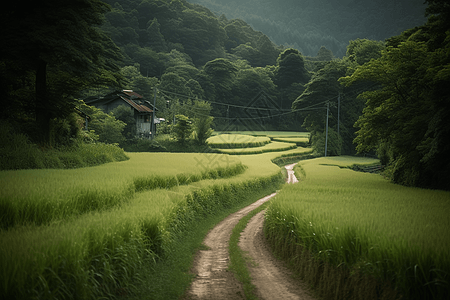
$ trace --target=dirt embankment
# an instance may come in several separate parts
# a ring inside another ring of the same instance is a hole
[[[228,269],[229,258],[228,245],[232,230],[241,218],[276,195],[275,193],[263,198],[226,218],[208,233],[203,243],[211,249],[202,250],[198,253],[192,270],[196,276],[184,299],[206,299],[223,300],[245,299],[244,293],[240,283]],[[251,262],[248,266],[252,277],[252,282],[256,288],[256,293],[260,299],[313,299],[306,289],[298,280],[294,280],[290,271],[285,267],[283,263],[274,258],[266,244],[262,230],[264,219],[264,212],[260,212],[251,219],[241,235],[239,246],[251,258]],[[298,182],[292,170],[294,165],[290,165],[285,167],[288,171],[288,183]]]

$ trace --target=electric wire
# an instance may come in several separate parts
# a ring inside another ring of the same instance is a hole
[[[265,116],[251,117],[234,117],[212,116],[216,119],[233,120],[239,119],[240,120],[255,120],[268,119],[294,114],[301,111],[326,110],[325,104],[330,101],[335,100],[340,96],[334,96],[322,101],[303,108],[294,109],[276,114],[270,114]],[[196,98],[192,100],[204,101],[212,104],[226,106],[228,111],[229,108],[238,108],[246,110],[266,111],[271,112],[275,110],[280,111],[279,109],[259,107],[246,106],[219,102],[200,98]],[[157,91],[161,93],[164,96],[170,99],[174,99],[173,96],[176,96],[185,99],[192,99],[192,96],[168,91],[157,88]],[[352,91],[348,93],[342,94],[343,97],[350,95],[350,96],[358,94],[367,90],[377,85],[379,83],[375,83],[370,86],[356,91]],[[191,107],[183,106],[195,114],[199,116],[211,116],[208,114],[203,114],[196,112],[196,108],[192,106]],[[316,107],[322,105],[324,107]]]

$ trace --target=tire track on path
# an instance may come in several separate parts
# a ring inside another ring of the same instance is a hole
[[[209,232],[204,241],[209,250],[200,250],[197,254],[192,271],[196,276],[189,289],[186,293],[184,299],[206,299],[223,300],[245,299],[244,293],[241,284],[235,277],[233,273],[228,271],[229,256],[228,249],[229,240],[233,229],[242,217],[269,200],[277,194],[273,193],[229,216],[221,222]],[[275,259],[267,247],[262,231],[264,216],[262,211],[251,219],[241,236],[240,247],[249,254],[255,266],[249,266],[252,277],[252,282],[256,287],[257,295],[262,299],[312,299],[304,289],[298,285],[298,281],[293,280],[288,270],[284,268],[283,264]],[[295,164],[284,167],[288,170],[288,183],[298,182],[292,169]]]

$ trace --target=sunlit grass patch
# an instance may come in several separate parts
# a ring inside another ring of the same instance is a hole
[[[224,153],[232,155],[238,155],[259,154],[269,152],[275,152],[284,151],[296,148],[297,147],[295,144],[282,142],[270,142],[270,143],[263,146],[250,148],[238,149],[216,149],[222,153]]]
[[[249,135],[235,134],[221,134],[210,137],[207,141],[208,145],[212,148],[231,149],[240,148],[259,147],[264,145],[270,143],[270,138],[261,136],[257,137]]]
[[[264,136],[272,138],[279,138],[283,137],[290,138],[288,137],[294,138],[309,137],[309,132],[305,132],[283,131],[216,131],[215,130],[214,135],[227,134],[238,134],[254,136]]]

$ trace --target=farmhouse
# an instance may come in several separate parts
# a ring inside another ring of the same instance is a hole
[[[146,100],[140,95],[132,90],[122,90],[113,92],[102,97],[90,97],[84,100],[87,105],[88,105],[97,107],[107,113],[121,105],[125,105],[131,107],[134,113],[134,117],[136,121],[136,131],[137,137],[142,137],[149,138],[152,134],[152,128],[151,124],[158,124],[165,119],[159,119],[155,117],[153,121],[153,110],[158,111],[148,100]],[[156,134],[156,126],[154,126],[155,132]]]

